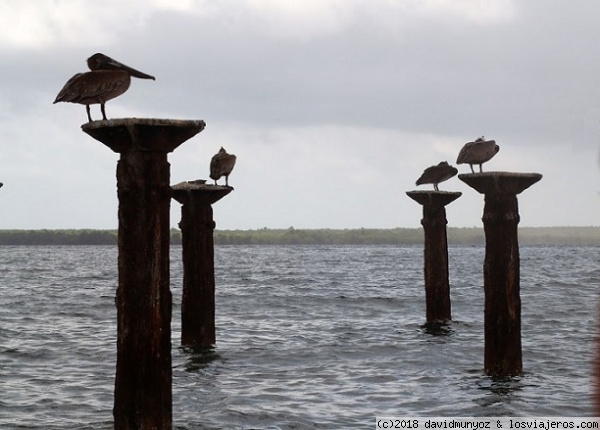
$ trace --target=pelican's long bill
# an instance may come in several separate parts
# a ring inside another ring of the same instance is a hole
[[[103,64],[103,68],[105,69],[124,70],[128,72],[132,76],[139,78],[156,80],[154,76],[149,75],[130,67],[115,60],[107,56],[107,60]]]
[[[156,80],[155,77],[139,71],[117,61],[101,53],[97,53],[86,59],[90,72],[78,73],[68,80],[57,96],[54,103],[65,102],[85,104],[89,122],[92,122],[90,111],[90,104],[100,104],[103,120],[107,120],[105,109],[106,102],[120,96],[128,90],[132,76],[138,78]]]

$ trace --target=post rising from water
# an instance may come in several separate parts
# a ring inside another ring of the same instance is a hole
[[[448,269],[447,224],[445,206],[460,197],[462,193],[458,192],[430,191],[410,191],[405,194],[423,206],[423,217],[421,221],[424,231],[424,268],[426,303],[426,320],[428,324],[451,322],[451,305]]]
[[[205,180],[198,180],[181,183],[173,186],[173,198],[182,204],[182,216],[179,224],[182,233],[183,277],[182,308],[182,327],[181,342],[183,346],[198,347],[209,347],[215,344],[216,340],[215,325],[215,286],[214,263],[214,246],[213,233],[216,225],[213,218],[212,205],[224,197],[232,191],[233,187],[207,184]]]
[[[117,358],[114,409],[115,430],[143,429],[172,429],[171,312],[172,301],[169,285],[169,249],[170,227],[169,217],[171,196],[170,171],[167,154],[204,129],[204,121],[187,121],[132,118],[92,122],[82,126],[82,130],[120,155],[117,170],[117,188],[119,201],[118,262],[119,279],[117,293]]]
[[[517,228],[520,220],[517,195],[541,179],[543,175],[536,173],[486,172],[458,175],[460,179],[480,193],[485,195],[485,202],[482,220],[484,225],[486,244],[484,266],[484,291],[485,295],[484,322],[484,369],[487,374],[498,377],[515,376],[522,373],[520,276],[520,261]]]

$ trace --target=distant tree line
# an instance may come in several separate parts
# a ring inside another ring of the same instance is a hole
[[[285,229],[231,230],[215,230],[214,239],[216,245],[423,245],[423,230],[419,228],[367,229],[298,229],[291,227]],[[0,246],[15,245],[109,245],[116,246],[118,242],[118,230],[98,230],[84,229],[82,230],[0,230]],[[522,245],[600,245],[600,227],[567,227],[533,228],[524,227],[519,229],[519,240]],[[453,245],[485,245],[485,238],[483,228],[457,228],[449,227],[448,232],[448,244]],[[171,244],[181,244],[181,232],[177,229],[171,229]]]
[[[286,229],[235,230],[215,231],[214,238],[216,244],[275,245],[352,245],[375,244],[387,245],[408,244],[417,244],[423,242],[423,232],[419,229],[401,228],[389,229],[297,229],[290,227]]]
[[[0,245],[117,245],[117,230],[107,230],[0,230]]]

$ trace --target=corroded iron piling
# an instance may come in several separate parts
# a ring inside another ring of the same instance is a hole
[[[119,282],[116,296],[118,336],[114,410],[115,430],[149,429],[172,429],[172,380],[171,357],[171,295],[169,287],[169,243],[170,227],[169,218],[171,193],[170,182],[170,166],[167,160],[167,154],[204,129],[204,121],[189,121],[130,118],[91,122],[82,126],[83,131],[121,155],[117,168],[117,188],[119,201],[118,262]]]
[[[173,198],[182,204],[182,216],[179,224],[182,234],[183,274],[182,315],[182,329],[181,342],[183,346],[202,347],[209,347],[216,343],[215,326],[215,289],[213,232],[216,225],[213,219],[212,205],[231,192],[233,187],[206,184],[204,180],[183,182],[172,187]]]
[[[520,375],[522,371],[520,277],[520,262],[517,227],[520,220],[518,209],[517,195],[541,179],[543,175],[536,173],[484,172],[485,173],[461,174],[458,178],[485,196],[485,204],[482,218],[486,240],[484,268],[484,291],[485,295],[484,322],[485,345],[484,350],[484,369],[487,374],[499,377]]]
[[[424,267],[426,302],[426,323],[443,323],[451,320],[451,305],[448,270],[447,223],[445,206],[460,197],[462,193],[458,192],[430,191],[410,191],[405,194],[423,206],[423,216],[421,223],[424,229],[425,246],[424,255]]]

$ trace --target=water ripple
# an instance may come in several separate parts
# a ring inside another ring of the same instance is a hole
[[[203,351],[180,347],[181,248],[172,248],[171,267],[173,298],[173,413],[175,429],[359,429],[371,427],[376,415],[417,416],[592,416],[591,372],[600,268],[595,248],[526,247],[521,250],[521,285],[524,376],[500,380],[483,375],[483,249],[479,247],[451,247],[449,253],[453,322],[445,327],[424,326],[423,256],[422,247],[309,247],[229,246],[216,249],[217,305],[217,346]],[[114,301],[117,278],[115,247],[1,247],[0,252],[0,296],[0,429],[111,429],[116,348],[116,312]]]

